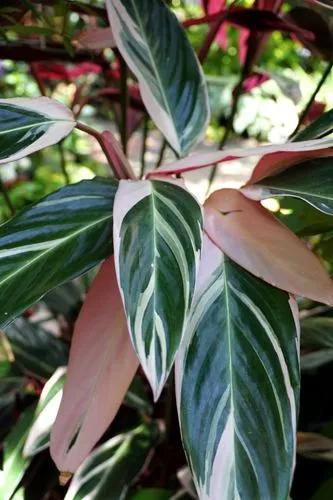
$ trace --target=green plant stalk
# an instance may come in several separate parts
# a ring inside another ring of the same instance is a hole
[[[120,77],[120,95],[121,117],[121,141],[123,150],[125,155],[127,154],[128,130],[127,131],[128,119],[128,108],[129,100],[127,83],[128,73],[128,69],[126,63],[122,57],[120,57],[120,70],[121,68]]]
[[[71,181],[70,180],[69,174],[66,167],[66,161],[65,154],[63,146],[63,141],[62,141],[58,144],[58,148],[60,160],[60,165],[65,181],[66,184],[70,184]]]
[[[16,211],[14,206],[11,200],[7,190],[4,184],[0,178],[0,190],[2,195],[11,215],[15,215]]]
[[[305,107],[300,116],[297,127],[295,129],[292,135],[296,134],[300,128],[314,101],[315,101],[317,95],[326,81],[332,70],[333,66],[333,61],[328,63],[326,68],[315,89]]]
[[[149,119],[148,116],[145,116],[143,126],[142,140],[141,159],[141,163],[140,178],[142,178],[144,174],[146,165],[145,164],[145,156],[147,148],[147,144],[148,130]]]

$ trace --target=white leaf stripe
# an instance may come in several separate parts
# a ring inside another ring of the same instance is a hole
[[[57,143],[71,132],[76,123],[73,114],[67,107],[53,99],[44,97],[30,99],[26,98],[0,99],[0,164],[17,160],[46,147]]]
[[[0,310],[0,323],[2,327],[8,325],[12,319],[40,298],[48,291],[58,285],[83,273],[106,257],[112,250],[112,211],[113,199],[117,186],[114,181],[96,179],[67,186],[48,196],[42,201],[29,207],[0,227],[0,299],[2,306]]]
[[[201,235],[202,217],[200,207],[190,194],[176,182],[144,181],[134,182],[122,180],[115,199],[114,212],[114,245],[117,274],[133,343],[143,368],[152,386],[155,398],[159,396],[172,365],[183,334],[184,326],[193,294],[201,247]]]
[[[220,251],[207,239],[204,244],[202,265],[200,269],[192,316],[189,322],[185,340],[176,363],[177,402],[184,445],[201,500],[229,500],[239,498],[286,498],[289,489],[295,458],[295,444],[299,378],[298,343],[294,317],[286,294],[257,279],[224,257]],[[284,317],[284,325],[280,324],[280,317]]]
[[[138,79],[142,98],[152,118],[178,154],[185,154],[198,139],[203,135],[209,120],[209,110],[208,95],[202,70],[181,26],[173,13],[169,11],[161,0],[142,0],[139,5],[134,0],[108,0],[106,4],[112,29],[116,43],[125,60]]]

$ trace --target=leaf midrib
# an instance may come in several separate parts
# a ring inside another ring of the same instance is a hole
[[[309,192],[299,190],[295,190],[290,188],[280,187],[272,185],[266,184],[261,184],[262,187],[271,190],[277,190],[282,191],[285,193],[289,193],[300,196],[301,195],[308,196],[312,198],[324,199],[325,200],[333,201],[333,197],[329,197],[324,195],[320,195]]]
[[[165,89],[162,81],[160,77],[154,57],[149,45],[147,36],[144,28],[137,8],[135,4],[135,0],[130,0],[137,19],[137,22],[140,28],[142,35],[142,37],[145,43],[150,61],[161,91],[161,95],[167,112],[171,119],[176,137],[177,137],[179,151],[180,153],[182,149],[177,131],[176,123],[167,99]]]
[[[60,119],[56,120],[54,119],[52,120],[47,120],[40,122],[35,123],[28,125],[23,126],[5,130],[4,131],[0,131],[0,135],[3,135],[15,132],[22,130],[25,130],[31,128],[36,128],[40,126],[41,125],[50,124],[61,122],[69,123],[72,121],[70,120]]]

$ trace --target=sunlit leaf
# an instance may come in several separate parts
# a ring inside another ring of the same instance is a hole
[[[60,403],[65,379],[66,369],[63,367],[57,370],[45,385],[40,396],[33,418],[33,422],[24,445],[23,454],[26,457],[32,457],[49,446],[51,429],[56,417]]]

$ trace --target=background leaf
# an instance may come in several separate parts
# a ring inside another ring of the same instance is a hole
[[[156,424],[151,423],[149,427],[143,425],[134,430],[122,435],[116,436],[94,450],[78,470],[73,479],[67,494],[64,500],[80,500],[89,497],[94,498],[94,500],[120,500],[124,499],[131,484],[146,463],[150,453],[158,438],[158,430]]]
[[[69,348],[67,344],[40,326],[29,321],[23,317],[20,317],[4,330],[10,343],[15,359],[15,364],[24,374],[41,378],[48,379],[58,367],[67,364]]]
[[[75,120],[71,111],[65,106],[55,100],[45,97],[29,98],[0,99],[0,164],[19,159],[41,149],[56,143],[69,134],[75,126]],[[22,26],[22,29],[27,28]]]

